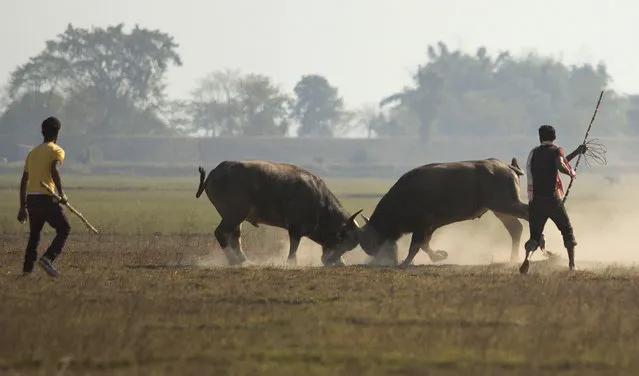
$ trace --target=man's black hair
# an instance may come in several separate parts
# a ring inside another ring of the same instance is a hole
[[[554,141],[556,138],[556,133],[554,128],[550,125],[542,125],[538,130],[540,142],[549,141]]]
[[[42,123],[42,134],[46,142],[47,141],[54,141],[57,139],[61,126],[60,120],[55,117],[47,117]]]

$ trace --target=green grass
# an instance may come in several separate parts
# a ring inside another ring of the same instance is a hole
[[[245,375],[376,375],[559,374],[566,375],[633,374],[638,366],[639,330],[637,290],[639,286],[639,269],[626,267],[595,267],[569,274],[564,263],[534,261],[529,276],[519,276],[516,265],[421,265],[405,270],[352,266],[341,268],[305,267],[220,267],[221,253],[212,233],[219,216],[206,198],[194,199],[197,179],[111,177],[90,177],[64,176],[70,199],[103,233],[98,236],[87,234],[79,220],[71,215],[74,230],[57,265],[63,276],[58,280],[20,278],[27,227],[16,222],[18,186],[14,175],[0,179],[0,374],[15,375],[47,374],[82,375],[186,374]],[[581,240],[589,218],[597,218],[596,226],[600,231],[623,215],[636,212],[628,199],[637,185],[610,187],[586,175],[575,186],[569,205]],[[509,252],[508,237],[497,221],[487,216],[443,229],[441,239],[451,245],[451,258],[480,252],[462,247],[487,241],[503,254]],[[369,215],[379,199],[371,196],[384,193],[393,181],[336,179],[326,181],[350,212],[363,208]],[[285,233],[263,226],[257,229],[245,224],[243,240],[249,257],[261,263],[286,250]],[[302,249],[299,255],[319,260],[318,250]],[[546,232],[555,243],[561,239],[551,225]],[[52,239],[49,229],[40,250]],[[620,235],[596,233],[601,239]],[[399,252],[406,255],[405,243]]]
[[[63,177],[67,193],[73,205],[79,210],[97,227],[109,232],[130,234],[159,232],[165,234],[174,234],[186,232],[196,232],[201,233],[212,232],[219,221],[219,215],[205,196],[195,200],[195,194],[198,184],[198,175],[191,178],[168,177],[104,176],[67,175]],[[326,179],[327,184],[335,193],[347,211],[353,212],[364,208],[364,214],[370,216],[380,198],[392,185],[395,181],[380,179],[336,179]],[[19,176],[7,175],[0,175],[0,224],[4,232],[21,232],[24,227],[16,222]],[[584,176],[579,182],[579,194],[573,192],[570,204],[589,201],[600,193],[592,181],[601,186],[601,178]],[[73,220],[77,227],[82,228],[81,222]],[[470,226],[471,222],[461,226]]]
[[[158,232],[165,234],[192,233],[212,233],[219,220],[219,214],[205,196],[195,199],[198,182],[197,175],[191,179],[177,178],[140,178],[128,176],[101,176],[91,177],[70,175],[63,178],[69,200],[96,227],[105,231],[123,234],[153,233]],[[341,200],[346,210],[353,212],[363,208],[370,216],[378,200],[373,196],[383,194],[393,182],[373,179],[350,180],[337,179],[326,181]],[[18,232],[25,228],[15,221],[18,197],[18,184],[13,176],[0,176],[0,191],[2,195],[0,201],[0,223],[5,232]],[[81,222],[73,218],[73,224],[78,228],[83,228]],[[244,226],[250,231],[252,226]]]
[[[66,186],[71,189],[94,189],[98,188],[103,190],[132,189],[163,191],[179,190],[192,192],[194,196],[199,182],[199,176],[195,170],[192,178],[178,177],[152,177],[123,175],[119,176],[109,175],[105,176],[97,175],[81,175],[65,174],[63,178]],[[328,178],[324,180],[336,194],[353,194],[384,193],[395,182],[391,180],[367,178],[358,179]],[[20,175],[0,175],[0,189],[17,189],[20,181]]]
[[[67,374],[164,374],[171,369],[179,374],[306,374],[313,375],[358,374],[374,375],[391,374],[494,374],[508,371],[520,374],[631,374],[638,364],[634,355],[639,351],[636,290],[639,286],[636,269],[612,269],[571,275],[564,269],[534,265],[534,274],[522,278],[514,267],[496,266],[454,268],[424,266],[402,271],[359,267],[287,269],[273,268],[202,268],[195,266],[172,267],[175,249],[158,244],[151,247],[142,255],[135,244],[104,252],[95,244],[92,251],[82,251],[79,244],[71,247],[59,265],[65,276],[59,280],[26,280],[4,273],[0,278],[3,308],[0,312],[0,371],[32,375],[46,369],[48,374],[61,363],[68,364]],[[17,264],[20,255],[2,258]]]

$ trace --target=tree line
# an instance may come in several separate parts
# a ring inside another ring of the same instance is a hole
[[[305,74],[289,92],[264,75],[253,73],[246,74],[231,69],[213,72],[197,81],[189,98],[170,98],[166,93],[166,76],[169,68],[183,66],[178,44],[169,33],[136,26],[129,31],[121,24],[104,28],[79,28],[69,24],[64,31],[46,42],[44,49],[12,72],[0,105],[0,134],[28,134],[37,132],[37,125],[46,116],[55,115],[63,119],[66,133],[105,135],[171,135],[202,134],[214,137],[294,136],[301,137],[339,137],[352,130],[359,130],[369,137],[418,137],[425,140],[435,137],[468,137],[529,135],[541,124],[549,123],[559,125],[566,136],[580,135],[591,116],[599,91],[609,86],[611,79],[603,63],[568,66],[552,58],[531,53],[526,56],[515,57],[506,51],[492,55],[482,46],[473,53],[450,49],[443,41],[427,46],[424,63],[415,68],[411,84],[373,104],[347,109],[339,90],[320,74]],[[639,133],[639,95],[621,95],[609,90],[598,114],[598,131],[608,135],[626,135]]]

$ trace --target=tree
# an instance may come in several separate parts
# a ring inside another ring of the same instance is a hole
[[[380,108],[392,103],[399,103],[399,106],[404,108],[404,111],[396,109],[396,113],[404,112],[404,117],[411,116],[417,123],[417,129],[419,137],[424,140],[430,139],[437,121],[441,107],[445,106],[448,94],[444,79],[440,74],[420,68],[414,78],[416,84],[416,88],[406,88],[403,92],[397,93],[383,99],[380,103]],[[404,135],[408,133],[408,130],[402,131],[395,129],[391,132],[386,132],[387,134]],[[397,128],[397,122],[391,122],[387,124]]]
[[[240,72],[236,70],[226,70],[212,73],[200,80],[198,87],[191,94],[192,98],[189,108],[189,112],[192,118],[194,130],[205,130],[213,136],[235,136],[241,134],[240,103],[240,82],[242,78]]]
[[[639,95],[634,95],[628,96],[627,101],[627,105],[628,111],[627,109],[628,129],[629,133],[633,135],[639,135]]]
[[[9,98],[14,101],[29,93],[46,94],[40,97],[45,107],[54,93],[67,98],[80,98],[94,104],[89,118],[77,120],[88,124],[87,129],[97,133],[146,133],[150,130],[145,127],[137,128],[138,115],[147,114],[152,116],[144,124],[154,123],[161,128],[166,127],[153,120],[154,112],[163,106],[166,100],[164,78],[170,65],[182,66],[181,58],[176,51],[178,46],[171,36],[158,30],[147,30],[136,25],[130,33],[124,32],[124,25],[88,29],[76,28],[69,24],[66,30],[55,39],[46,42],[46,49],[13,71],[9,85]],[[79,103],[77,99],[72,107],[76,109]],[[75,112],[66,115],[74,116]]]
[[[364,131],[366,135],[366,138],[371,138],[376,135],[379,136],[387,136],[386,132],[390,131],[394,125],[391,124],[392,119],[378,108],[378,106],[369,104],[361,107],[355,112],[356,122],[353,128]]]
[[[195,130],[204,130],[213,136],[283,136],[287,133],[289,126],[288,118],[291,99],[284,93],[265,76],[254,74],[242,75],[237,71],[227,70],[213,73],[201,80],[196,90],[192,91],[192,98],[190,106],[190,113],[193,118],[193,126]]]
[[[304,75],[296,85],[294,89],[296,99],[292,114],[294,119],[299,122],[298,136],[305,137],[333,137],[340,125],[345,119],[345,115],[343,99],[338,95],[338,89],[330,85],[328,81],[325,77],[318,75]]]
[[[6,87],[4,87],[0,89],[0,113],[4,113],[9,105],[10,104],[10,100],[8,96],[8,91]]]
[[[395,127],[390,133],[392,121],[385,122],[383,126],[388,131],[375,132],[381,136],[413,135],[416,126],[421,138],[427,140],[433,135],[458,137],[479,136],[509,136],[534,132],[539,125],[549,123],[559,125],[563,137],[575,137],[583,132],[583,126],[592,114],[598,93],[609,84],[610,78],[603,63],[596,65],[566,66],[557,60],[532,53],[520,58],[514,58],[507,52],[500,52],[493,58],[484,47],[479,47],[474,54],[453,51],[440,41],[436,46],[428,46],[427,52],[429,60],[418,67],[413,77],[413,85],[383,99],[379,105],[383,107],[389,106],[391,110],[390,118],[402,114],[401,120],[394,123]],[[610,90],[606,97],[607,105],[601,107],[598,114],[599,132],[619,133],[627,123],[627,102]]]
[[[55,93],[51,94],[45,94],[44,93],[27,93],[15,101],[9,103],[5,111],[0,116],[0,133],[13,134],[27,134],[40,135],[40,123],[47,117],[60,112],[64,102],[63,98]],[[65,123],[65,133],[67,127]]]
[[[192,119],[189,114],[190,104],[185,100],[178,100],[170,100],[159,112],[159,116],[162,122],[168,125],[169,129],[172,130],[179,135],[188,135],[192,133],[194,129]]]
[[[254,74],[249,74],[240,80],[240,94],[239,99],[240,111],[242,118],[242,136],[285,136],[290,125],[288,121],[289,115],[289,109],[291,105],[291,98],[280,90],[280,88],[271,83],[270,79],[266,76]]]

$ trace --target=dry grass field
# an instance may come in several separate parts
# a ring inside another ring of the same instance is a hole
[[[227,267],[211,232],[219,218],[205,197],[194,199],[197,177],[192,179],[66,178],[70,200],[104,233],[90,236],[77,218],[71,217],[73,233],[57,265],[63,276],[55,281],[38,272],[38,278],[23,278],[20,274],[27,229],[15,221],[17,194],[15,176],[0,178],[0,375],[355,375],[542,374],[583,375],[636,374],[639,367],[639,270],[631,263],[639,259],[635,244],[639,201],[634,196],[639,179],[629,175],[613,186],[600,177],[583,176],[576,182],[568,202],[578,241],[577,261],[580,271],[569,273],[558,230],[550,222],[545,231],[550,249],[563,256],[560,261],[548,261],[536,254],[528,276],[520,276],[515,265],[505,264],[509,251],[509,236],[492,215],[447,227],[434,237],[433,246],[450,251],[447,263],[433,266],[423,252],[416,259],[415,266],[406,270],[360,266],[366,259],[358,248],[346,256],[347,268],[319,268],[320,248],[305,239],[299,252],[300,267],[283,267],[287,244],[284,231],[244,225],[247,255],[261,265],[250,267]],[[371,180],[327,180],[350,212],[362,208],[368,216],[391,182]],[[41,250],[51,241],[50,230],[42,239]],[[407,253],[406,238],[401,245],[401,257]]]

